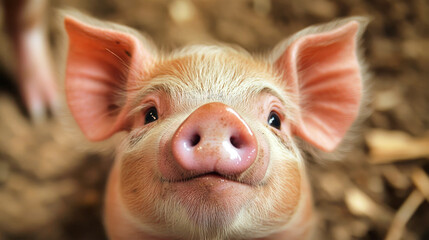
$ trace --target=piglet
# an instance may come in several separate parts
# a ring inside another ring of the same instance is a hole
[[[66,72],[66,94],[68,105],[78,125],[89,140],[101,141],[122,130],[127,133],[118,147],[116,158],[108,180],[105,202],[104,222],[110,239],[181,240],[204,239],[216,240],[225,239],[296,240],[311,239],[314,227],[312,195],[298,138],[323,151],[330,152],[340,143],[360,111],[363,80],[363,72],[357,49],[359,38],[367,22],[362,18],[351,18],[305,29],[282,42],[267,57],[255,57],[241,49],[224,46],[190,46],[165,54],[159,52],[144,38],[131,29],[116,25],[83,20],[67,15],[65,22],[69,43]]]

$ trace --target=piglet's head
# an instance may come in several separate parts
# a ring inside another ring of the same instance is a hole
[[[283,42],[266,58],[255,58],[243,50],[222,46],[190,46],[165,56],[158,54],[137,34],[124,28],[89,25],[72,18],[66,18],[65,22],[70,41],[66,79],[67,100],[72,113],[83,132],[91,140],[103,140],[116,132],[125,130],[129,133],[118,149],[117,158],[109,181],[106,208],[108,235],[126,238],[132,236],[192,239],[221,239],[250,238],[304,239],[308,236],[311,220],[311,194],[299,148],[295,142],[296,136],[324,151],[332,151],[340,142],[358,115],[362,91],[362,75],[357,53],[358,38],[365,24],[361,19],[348,19],[301,31]]]

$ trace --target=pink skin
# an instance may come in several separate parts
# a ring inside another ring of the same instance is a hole
[[[216,201],[217,205],[227,210],[224,216],[237,214],[239,207],[233,205],[241,205],[252,193],[252,186],[256,185],[262,181],[267,169],[268,157],[258,159],[261,163],[255,164],[258,152],[258,143],[255,135],[247,124],[231,107],[219,102],[212,102],[204,105],[195,110],[178,128],[171,139],[160,143],[161,157],[159,163],[159,168],[163,181],[168,181],[178,194],[179,201],[185,203],[189,209],[195,209],[195,199],[210,198],[209,202]],[[267,146],[262,145],[264,152],[269,152]],[[198,224],[198,216],[193,221]],[[168,156],[171,148],[172,156]],[[189,215],[196,216],[194,213]]]
[[[105,223],[109,238],[117,240],[128,239],[172,240],[214,239],[302,240],[311,238],[313,226],[311,191],[306,176],[303,159],[292,135],[298,136],[322,150],[331,151],[338,145],[359,111],[361,91],[361,68],[355,51],[359,26],[364,24],[356,20],[349,20],[301,32],[275,50],[275,59],[260,61],[238,51],[220,47],[198,47],[158,59],[149,48],[128,30],[120,31],[117,26],[110,29],[88,25],[73,18],[66,18],[65,23],[70,40],[66,79],[67,101],[73,115],[85,135],[92,140],[102,140],[121,130],[129,131],[117,151],[117,156],[108,181],[105,211]],[[155,121],[145,122],[145,114],[152,108],[157,109],[158,117]],[[275,112],[281,127],[270,125],[266,120]]]
[[[244,120],[230,107],[222,103],[215,102],[203,105],[194,111],[178,126],[176,131],[168,131],[163,133],[159,144],[159,180],[154,182],[154,186],[161,196],[168,195],[185,206],[193,223],[198,225],[202,223],[204,216],[213,216],[222,211],[222,218],[218,219],[220,226],[232,222],[242,206],[256,197],[259,186],[264,180],[269,163],[270,155],[255,156],[256,149],[264,149],[260,152],[269,152],[269,147],[264,139],[259,136],[260,146],[257,145],[258,141],[256,136]],[[148,184],[136,192],[153,192],[151,188],[146,186],[153,180],[149,177],[152,167],[148,161],[125,160],[126,157],[118,156],[109,178],[106,200],[106,215],[105,222],[110,239],[144,239],[157,240],[190,239],[190,238],[159,237],[141,230],[141,226],[133,218],[148,212],[151,204],[139,201],[136,207],[135,200],[125,196],[138,185],[129,186],[129,183],[143,182]],[[311,221],[312,206],[308,183],[303,181],[302,218],[290,225],[288,230],[257,239],[262,240],[281,240],[285,239],[296,240],[306,239],[311,232],[307,228]],[[249,156],[252,160],[236,167],[237,159],[221,153],[230,151],[231,146],[213,153],[212,147],[223,146],[222,142],[229,142],[231,133],[238,133],[243,142],[241,156]],[[192,137],[193,130],[197,130],[201,136],[200,142],[195,147],[202,146],[207,149],[207,157],[200,157],[197,150],[196,154],[185,159],[180,159],[187,156],[188,152],[176,152],[176,148],[183,147],[182,142]],[[160,113],[170,102],[163,100],[156,100]],[[259,101],[265,106],[272,101],[272,97],[263,96]],[[284,130],[278,134],[285,134],[290,130],[285,121]],[[142,164],[147,171],[143,172],[133,171],[142,168]],[[134,210],[126,210],[120,206],[124,204]],[[151,158],[143,152],[139,157],[144,158]],[[195,163],[180,163],[183,161],[198,161]],[[199,205],[203,205],[205,209],[201,213]],[[294,230],[295,225],[305,230]],[[206,140],[211,141],[210,145],[205,145]],[[219,155],[219,158],[212,158],[213,155]],[[214,127],[219,131],[214,131],[210,127]],[[156,182],[165,182],[158,186]],[[145,206],[138,211],[139,206]],[[147,98],[154,98],[151,94]],[[142,124],[138,118],[136,122]],[[268,115],[265,111],[262,115]],[[220,163],[221,167],[215,167]]]
[[[29,112],[32,119],[36,122],[42,121],[46,116],[48,110],[55,114],[59,107],[59,102],[58,89],[53,64],[51,58],[47,30],[47,24],[45,20],[47,4],[47,0],[38,1],[32,0],[22,0],[12,1],[4,0],[5,11],[7,28],[12,40],[16,57],[16,76],[18,80],[19,88],[26,107]]]
[[[167,180],[172,181],[180,181],[184,178],[189,178],[210,173],[216,173],[225,176],[232,176],[241,174],[249,168],[254,163],[257,153],[257,142],[253,132],[240,116],[231,108],[221,103],[220,103],[210,103],[200,107],[196,110],[183,122],[174,135],[172,141],[172,150],[174,158],[180,167],[186,171],[193,174],[189,176],[182,174],[178,171],[161,165],[161,171]]]

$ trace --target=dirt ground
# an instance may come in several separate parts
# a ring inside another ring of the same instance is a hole
[[[360,137],[340,161],[323,161],[310,159],[308,164],[317,208],[320,233],[318,239],[348,240],[353,239],[397,239],[418,240],[429,239],[429,32],[429,2],[425,0],[366,0],[362,1],[342,0],[305,0],[297,1],[267,0],[194,0],[77,0],[73,1],[51,0],[52,7],[72,7],[98,18],[128,25],[150,35],[158,47],[166,50],[196,42],[202,43],[216,40],[240,45],[251,52],[259,53],[268,51],[277,43],[291,34],[307,26],[332,20],[336,18],[357,15],[370,16],[372,20],[363,38],[362,46],[372,76],[370,80],[370,115],[357,133]],[[8,69],[8,57],[2,56],[0,74],[0,240],[15,239],[105,239],[102,224],[103,191],[108,170],[113,158],[112,141],[104,144],[93,144],[86,141],[71,120],[61,116],[36,125],[31,122],[23,109],[13,77]],[[52,29],[52,41],[54,47],[60,46],[57,30]]]

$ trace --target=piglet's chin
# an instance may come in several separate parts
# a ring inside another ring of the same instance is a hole
[[[219,226],[231,223],[235,218],[239,212],[254,196],[255,186],[250,185],[233,180],[230,180],[214,173],[210,173],[195,177],[182,181],[168,183],[169,187],[170,197],[180,205],[186,212],[190,220],[196,224],[202,224],[219,225]]]

